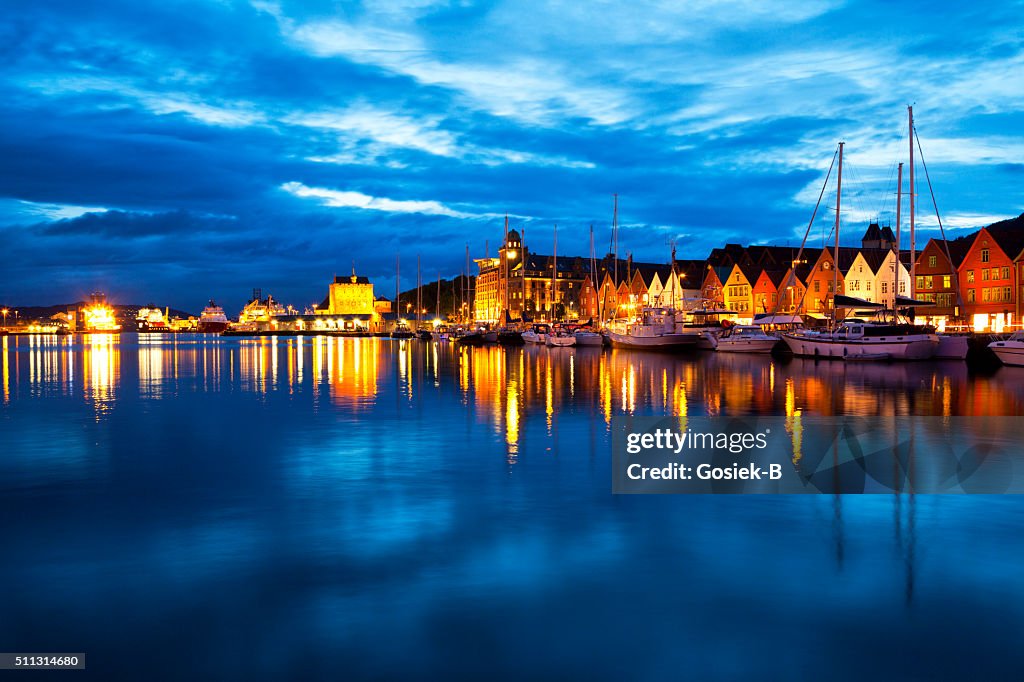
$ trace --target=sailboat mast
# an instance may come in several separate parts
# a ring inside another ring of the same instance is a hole
[[[420,256],[418,253],[417,258],[417,313],[416,318],[417,322],[416,329],[419,330],[421,324],[422,302],[422,291],[421,268]]]
[[[598,292],[598,284],[596,281],[596,270],[595,253],[593,231],[593,226],[591,223],[590,228],[590,278],[593,291]],[[599,305],[599,319],[601,319],[600,310],[600,302]]]
[[[396,296],[395,311],[396,329],[397,327],[397,320],[399,319],[400,307],[400,254],[396,254]]]
[[[916,298],[916,280],[915,227],[915,182],[914,177],[915,173],[914,156],[914,131],[912,106],[908,106],[908,120],[909,130],[908,134],[910,147],[909,154],[909,194],[910,224],[910,294],[912,299]]]
[[[467,321],[473,321],[473,303],[472,288],[469,283],[470,264],[469,251],[469,247],[467,242],[466,246],[465,265],[466,311]]]
[[[502,266],[504,274],[504,301],[503,310],[507,312],[510,308],[509,293],[509,279],[508,246],[508,216],[506,212],[504,227],[504,248],[501,252],[502,258]],[[511,316],[503,313],[501,321],[503,325],[506,321],[506,318]]]
[[[618,295],[618,265],[619,261],[618,240],[617,202],[617,193],[613,195],[613,247],[614,273],[613,282],[615,302],[615,310],[613,316],[617,319],[619,306]]]
[[[834,275],[832,309],[832,322],[834,326],[837,319],[836,298],[838,294],[839,256],[840,223],[841,207],[841,195],[842,169],[844,142],[840,142],[839,147],[837,183],[836,215],[834,231],[835,232],[834,253],[834,261],[833,265]]]
[[[896,312],[897,308],[896,301],[898,294],[898,287],[900,275],[899,270],[901,265],[900,261],[901,239],[901,218],[902,196],[902,184],[903,162],[898,164],[898,182],[897,195],[896,218],[896,248],[895,252],[896,260],[894,270],[893,293],[893,320],[897,317]]]
[[[557,224],[554,225],[553,248],[552,283],[551,310],[551,320],[556,321],[556,314],[555,307],[556,303],[557,281]]]
[[[441,277],[439,272],[438,274],[438,280],[437,284],[436,297],[435,318],[440,319],[440,309],[441,291],[440,293],[441,285]]]

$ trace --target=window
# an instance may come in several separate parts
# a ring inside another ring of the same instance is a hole
[[[992,274],[991,276],[992,280],[996,280],[1000,278],[1000,273],[999,268],[992,268]]]
[[[819,293],[820,291],[820,280],[815,280],[814,283],[814,289],[815,293]]]
[[[936,267],[937,263],[937,256],[933,255],[928,256],[928,263],[929,267]]]
[[[982,288],[982,302],[990,302],[991,290],[988,288]]]
[[[988,281],[989,279],[989,270],[984,268],[981,272],[982,276],[982,281]]]
[[[944,275],[943,278],[943,288],[947,289],[951,287],[951,276],[949,275]]]
[[[888,282],[883,281],[881,284],[881,293],[883,294],[887,294],[888,292]]]
[[[904,281],[900,281],[899,284],[899,293],[901,294],[905,294],[906,292],[906,282]]]
[[[916,289],[920,290],[925,288],[925,277],[921,276],[916,276]]]
[[[823,261],[822,268],[824,270],[829,270],[830,268],[830,262],[826,261],[824,263]]]
[[[866,289],[867,291],[871,291],[871,283],[872,282],[868,281],[866,283]]]
[[[989,262],[990,258],[990,249],[981,249],[981,262],[985,263]]]
[[[975,288],[971,288],[967,290],[967,302],[970,303],[974,303],[975,301]]]
[[[967,273],[967,282],[972,284],[975,280],[974,271],[972,270],[968,270]]]
[[[1010,302],[1011,298],[1011,287],[1003,287],[1003,301]]]

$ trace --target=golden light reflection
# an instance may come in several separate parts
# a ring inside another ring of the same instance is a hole
[[[507,384],[506,391],[506,442],[508,446],[508,460],[510,464],[515,462],[518,458],[519,450],[518,446],[519,440],[519,430],[520,426],[519,417],[519,407],[520,394],[518,381],[511,381]]]
[[[3,392],[4,403],[7,404],[10,400],[10,373],[9,366],[10,362],[8,358],[8,335],[2,337],[2,370]]]
[[[120,351],[116,335],[95,333],[83,336],[83,388],[86,399],[93,401],[97,420],[111,409],[120,373],[119,368]]]
[[[790,435],[792,443],[793,461],[794,465],[798,464],[802,458],[802,433],[803,429],[801,416],[802,412],[796,405],[796,400],[795,383],[792,378],[788,378],[785,383],[785,415],[786,430]]]

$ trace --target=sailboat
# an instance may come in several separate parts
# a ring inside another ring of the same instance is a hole
[[[831,324],[828,330],[805,329],[783,333],[783,340],[794,355],[806,357],[872,361],[877,360],[926,360],[934,357],[940,343],[937,335],[930,329],[896,321],[868,321],[856,317],[847,319],[837,325],[836,313],[839,309],[862,310],[878,310],[885,307],[881,304],[838,294],[840,226],[843,152],[845,143],[840,141],[838,148],[838,169],[836,195],[835,241],[833,255],[833,294]]]

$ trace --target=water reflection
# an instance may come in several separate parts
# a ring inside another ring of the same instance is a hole
[[[19,559],[0,566],[0,580],[11,588],[0,599],[0,638],[18,642],[74,641],[105,665],[117,660],[137,671],[168,645],[185,650],[213,648],[235,661],[253,645],[266,652],[258,667],[216,669],[220,679],[276,679],[294,675],[296,641],[337,657],[352,678],[439,677],[445,665],[467,660],[462,677],[530,677],[521,656],[556,677],[621,678],[621,651],[635,651],[638,676],[661,679],[684,667],[703,679],[719,674],[723,642],[761,642],[765,661],[791,646],[799,632],[801,666],[854,671],[839,678],[863,679],[882,667],[861,660],[899,640],[916,651],[932,641],[957,641],[973,652],[1012,645],[1015,632],[994,616],[1020,614],[1020,504],[1008,498],[920,497],[899,489],[891,495],[759,498],[611,496],[608,431],[614,416],[675,414],[683,423],[706,414],[782,414],[798,459],[815,453],[810,416],[837,414],[1020,414],[1024,403],[1024,370],[974,376],[961,365],[860,365],[705,355],[674,357],[582,348],[460,348],[451,344],[319,337],[242,339],[122,334],[62,339],[2,338],[0,502],[8,551]],[[946,661],[899,656],[888,662],[903,677],[941,677]],[[1000,679],[997,655],[972,660],[977,679]],[[852,630],[865,646],[853,657],[835,649]],[[339,669],[314,656],[313,680]],[[704,646],[714,650],[705,665],[685,658]],[[734,677],[755,679],[762,669],[736,669]],[[578,655],[565,636],[592,644]],[[925,475],[909,452],[910,477]],[[123,627],[150,613],[146,628]],[[195,677],[176,667],[167,677]],[[41,544],[40,537],[75,541]]]
[[[77,385],[100,417],[115,406],[122,382],[147,399],[173,396],[181,379],[195,380],[205,391],[238,390],[259,394],[282,390],[326,396],[335,405],[368,411],[391,386],[405,401],[431,400],[449,381],[458,388],[462,401],[481,423],[488,423],[514,447],[520,419],[536,410],[543,415],[547,431],[556,428],[559,411],[590,412],[608,424],[613,416],[626,414],[693,415],[783,414],[798,441],[800,415],[1015,415],[1024,412],[1024,371],[1003,368],[991,376],[972,375],[963,363],[861,364],[706,354],[683,358],[597,349],[461,347],[450,344],[333,337],[227,339],[168,335],[88,334],[73,340],[49,336],[3,337],[2,396],[6,404],[26,391],[36,394],[66,391]],[[127,352],[138,372],[122,376],[121,358]]]

